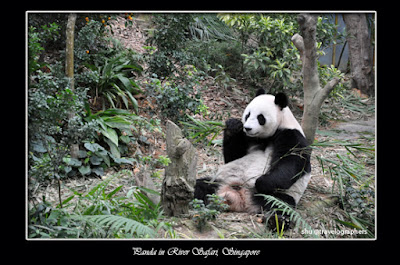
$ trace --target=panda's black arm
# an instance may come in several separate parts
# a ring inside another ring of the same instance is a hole
[[[247,154],[248,144],[246,140],[246,136],[243,130],[243,123],[239,119],[231,118],[226,121],[226,127],[224,131],[223,146],[223,150],[224,160],[226,164],[234,160],[241,158]]]
[[[274,137],[274,152],[272,157],[270,170],[264,175],[258,178],[255,185],[258,193],[268,194],[272,194],[280,189],[289,189],[293,183],[306,172],[311,172],[310,159],[310,150],[307,146],[307,142],[303,135],[297,130],[284,129],[277,132]]]

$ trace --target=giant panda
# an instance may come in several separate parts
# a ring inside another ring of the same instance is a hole
[[[194,193],[194,197],[208,203],[207,194],[216,194],[222,197],[229,206],[230,211],[254,213],[268,212],[271,207],[260,194],[271,195],[295,207],[299,201],[311,177],[310,153],[306,138],[300,125],[293,115],[288,106],[288,99],[285,94],[279,93],[274,96],[267,94],[261,88],[245,109],[241,120],[233,118],[227,120],[223,138],[223,152],[225,164],[220,167],[215,176],[197,179]],[[284,215],[278,217],[285,219]]]

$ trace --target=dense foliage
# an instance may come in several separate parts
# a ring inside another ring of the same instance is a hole
[[[136,52],[123,49],[116,39],[111,39],[105,18],[111,21],[111,17],[78,17],[75,50],[75,90],[71,91],[71,82],[64,74],[65,39],[61,43],[55,43],[49,51],[43,47],[49,47],[47,42],[65,34],[59,29],[65,29],[66,17],[32,14],[29,21],[28,50],[29,85],[28,90],[28,165],[29,197],[34,196],[34,188],[53,179],[58,180],[59,204],[56,209],[43,198],[38,205],[33,199],[29,207],[30,216],[29,237],[107,237],[107,235],[94,229],[95,234],[86,234],[89,224],[99,223],[121,231],[121,227],[115,224],[125,225],[125,229],[130,235],[155,236],[153,232],[147,233],[142,220],[131,221],[124,219],[91,218],[86,215],[104,214],[104,210],[91,211],[92,206],[82,205],[86,210],[75,215],[65,209],[72,198],[62,201],[60,193],[62,188],[60,180],[67,177],[94,176],[102,177],[107,169],[114,166],[133,166],[146,163],[141,155],[133,156],[128,149],[147,140],[141,135],[142,130],[151,131],[156,130],[160,131],[159,120],[145,118],[137,115],[138,105],[134,95],[142,92],[135,80],[143,70]],[[78,157],[70,157],[70,147],[73,143],[79,145]],[[103,199],[113,205],[112,197],[117,191],[109,193],[106,197],[103,189]],[[89,192],[84,198],[82,194],[73,192],[81,198],[92,199],[97,189]],[[118,216],[122,208],[107,212]],[[154,203],[150,206],[160,211]],[[145,195],[136,195],[145,200]],[[141,212],[134,213],[138,216],[143,216]],[[86,222],[85,226],[81,226],[82,222]],[[106,208],[109,210],[117,205]]]

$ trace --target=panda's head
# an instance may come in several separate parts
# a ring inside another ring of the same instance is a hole
[[[252,137],[267,138],[273,135],[280,126],[284,115],[284,108],[286,108],[288,104],[288,99],[286,95],[282,93],[278,93],[276,96],[265,94],[265,90],[259,90],[256,96],[249,104],[246,108],[243,115],[242,119],[243,125],[244,123],[243,129],[247,136]]]

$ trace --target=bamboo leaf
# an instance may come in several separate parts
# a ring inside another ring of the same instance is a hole
[[[119,186],[108,194],[107,195],[107,199],[109,199],[120,190],[122,190],[120,189],[124,186],[122,185]]]

